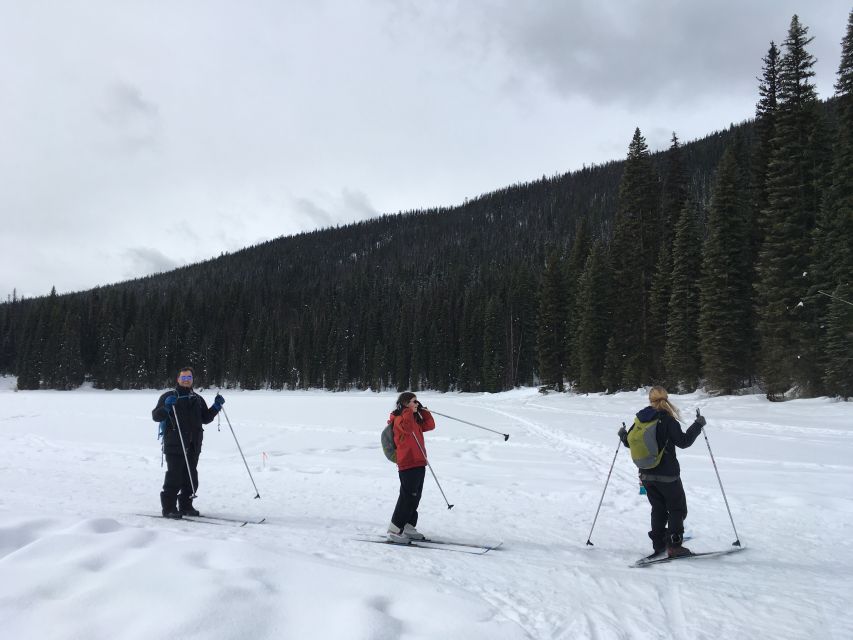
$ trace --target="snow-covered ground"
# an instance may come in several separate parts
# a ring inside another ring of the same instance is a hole
[[[504,543],[484,556],[360,543],[358,534],[385,532],[398,490],[396,468],[382,456],[378,437],[396,394],[300,392],[225,392],[227,410],[262,496],[258,501],[225,420],[207,427],[197,507],[205,513],[266,519],[266,523],[242,527],[169,521],[134,514],[157,514],[163,474],[152,411],[158,392],[15,392],[9,379],[0,382],[0,626],[3,638],[28,639],[337,639],[683,638],[853,638],[853,404],[822,399],[769,403],[760,396],[712,398],[697,394],[673,398],[688,417],[700,406],[738,533],[748,551],[719,559],[682,561],[637,570],[628,565],[648,551],[648,502],[638,492],[636,472],[625,449],[620,450],[590,546],[585,544],[617,444],[616,429],[647,403],[643,392],[603,396],[540,395],[533,389],[490,395],[420,393],[421,402],[434,410],[512,434],[510,440],[442,417],[426,439],[431,461],[453,509],[448,511],[431,475],[427,474],[419,529],[438,538]],[[686,523],[693,551],[725,549],[736,539],[703,437],[679,455],[690,512]]]

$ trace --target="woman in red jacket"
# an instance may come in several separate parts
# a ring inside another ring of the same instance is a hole
[[[416,528],[418,517],[417,509],[421,498],[427,462],[423,432],[433,430],[435,426],[434,419],[427,409],[419,403],[414,392],[403,392],[398,398],[395,409],[388,420],[393,422],[394,439],[396,447],[400,484],[400,489],[398,498],[388,531],[388,539],[392,542],[407,544],[411,541],[425,538]]]

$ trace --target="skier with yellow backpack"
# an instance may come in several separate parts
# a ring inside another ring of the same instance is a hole
[[[680,467],[674,447],[687,448],[693,444],[705,424],[705,418],[701,416],[683,433],[679,423],[680,415],[678,410],[668,399],[668,393],[663,387],[655,386],[649,390],[649,405],[636,414],[633,426],[627,431],[624,426],[619,430],[619,436],[623,444],[630,449],[632,459],[640,471],[640,478],[651,506],[651,529],[648,534],[652,541],[654,556],[665,551],[669,557],[691,555],[691,551],[683,546],[683,522],[687,515],[686,497],[680,477]]]

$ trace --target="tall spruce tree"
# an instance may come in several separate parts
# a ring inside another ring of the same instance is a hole
[[[699,232],[696,208],[692,203],[688,203],[684,208],[676,226],[673,253],[672,289],[669,303],[664,362],[670,385],[681,392],[693,392],[698,385],[700,368],[698,340],[699,302],[699,288],[698,284],[701,262],[701,237]]]
[[[605,388],[603,378],[608,336],[610,328],[610,303],[606,294],[612,284],[609,275],[609,266],[604,246],[600,240],[596,240],[592,245],[583,270],[578,281],[577,296],[578,320],[573,339],[573,349],[577,371],[577,380],[576,387],[579,392],[589,392],[600,391]]]
[[[779,50],[772,40],[767,53],[763,60],[762,76],[759,80],[759,100],[756,105],[755,118],[755,137],[751,167],[752,171],[750,183],[753,216],[757,219],[768,207],[767,175],[778,109],[779,95],[779,67],[780,63]],[[761,227],[756,225],[755,232],[759,232]],[[761,238],[757,237],[753,241],[760,243]]]
[[[511,382],[513,386],[533,384],[536,367],[537,310],[536,282],[530,269],[522,265],[513,275],[510,287],[510,306],[511,322],[510,326]]]
[[[614,281],[614,295],[619,307],[614,309],[611,365],[620,357],[622,364],[619,373],[611,369],[613,389],[634,389],[650,379],[652,358],[649,340],[650,307],[649,298],[654,270],[657,262],[660,239],[659,183],[645,140],[638,127],[630,143],[620,187],[614,233],[610,256]]]
[[[823,363],[822,379],[827,393],[847,398],[853,396],[853,303],[853,249],[853,11],[850,12],[845,36],[842,41],[842,54],[836,86],[838,101],[838,126],[830,182],[815,230],[812,272],[814,276],[814,301],[820,300],[819,326],[824,329],[820,337]]]
[[[666,380],[663,355],[668,321],[667,315],[671,293],[672,279],[672,252],[676,225],[689,197],[689,178],[684,164],[682,148],[677,136],[673,131],[670,149],[666,153],[666,167],[662,183],[660,243],[659,255],[653,278],[650,295],[649,350],[651,355],[650,382],[667,384]]]
[[[738,163],[734,145],[730,145],[726,150],[718,168],[706,228],[700,289],[700,308],[699,329],[704,378],[709,389],[729,394],[741,386],[742,381],[750,375],[749,361],[751,326],[752,292],[749,278],[750,264],[750,227],[746,210],[748,206],[744,196],[743,172]]]
[[[768,210],[768,168],[776,127],[779,97],[779,76],[780,52],[775,42],[771,41],[766,55],[762,60],[763,65],[758,87],[759,95],[755,113],[754,140],[751,149],[749,184],[749,204],[750,244],[749,269],[744,275],[754,289],[757,285],[758,276],[757,271],[759,254],[763,241],[767,222],[764,217]],[[751,340],[749,346],[750,378],[758,374],[754,362],[759,358],[760,348],[760,334],[756,329],[759,323],[758,296],[752,295],[753,303],[750,309]]]
[[[565,376],[573,384],[578,378],[577,356],[575,352],[575,335],[582,310],[578,293],[579,286],[578,281],[583,271],[590,248],[590,234],[588,220],[584,217],[578,221],[568,257],[566,261],[566,273],[565,277],[567,318],[566,323],[566,359]]]
[[[565,272],[563,262],[557,250],[552,250],[547,260],[540,287],[539,300],[538,352],[539,374],[542,384],[553,387],[560,391],[564,391],[564,377],[566,342],[566,299]]]
[[[483,336],[483,370],[482,375],[484,392],[497,392],[503,390],[504,386],[505,364],[505,355],[503,350],[506,343],[504,339],[502,306],[495,297],[491,297],[487,303],[484,317]]]
[[[807,327],[809,319],[803,311],[801,302],[807,293],[804,277],[809,267],[810,239],[819,197],[816,186],[815,167],[818,163],[812,152],[812,140],[816,130],[817,95],[812,82],[814,57],[805,49],[812,39],[807,37],[808,30],[795,15],[792,19],[779,68],[779,104],[768,168],[767,190],[768,200],[767,209],[762,215],[765,225],[763,241],[759,255],[757,291],[759,303],[760,358],[762,375],[768,397],[777,397],[795,384],[806,390],[815,382],[808,360]]]

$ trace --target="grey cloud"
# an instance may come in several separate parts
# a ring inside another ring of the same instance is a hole
[[[125,273],[125,277],[138,277],[142,274],[150,274],[172,270],[182,265],[158,250],[145,247],[134,247],[127,249],[124,253],[124,261],[127,266]]]
[[[322,203],[306,197],[296,198],[294,204],[295,210],[308,220],[308,228],[325,227],[375,217],[381,214],[371,203],[367,195],[360,190],[348,188],[343,188],[338,195],[321,197]]]
[[[297,198],[294,202],[296,212],[307,218],[311,226],[326,227],[332,225],[332,216],[330,212],[323,208],[313,201],[307,198]]]
[[[145,98],[139,88],[126,82],[116,82],[109,87],[104,105],[98,111],[101,121],[111,129],[123,148],[132,151],[155,146],[161,127],[161,117],[157,105]]]
[[[360,190],[344,188],[341,195],[342,201],[342,214],[350,219],[365,219],[378,216],[380,213],[371,203],[367,195]]]
[[[599,104],[639,105],[674,103],[684,107],[720,94],[734,92],[755,93],[762,60],[771,40],[781,43],[786,36],[791,16],[799,11],[796,2],[745,2],[727,0],[710,3],[658,2],[583,2],[540,4],[517,3],[504,0],[492,5],[486,16],[480,16],[491,28],[492,36],[483,45],[496,48],[509,58],[512,69],[507,77],[507,94],[519,78],[541,77],[557,93],[567,98],[585,97]],[[812,27],[809,34],[816,37],[809,50],[819,59],[828,58],[820,75],[827,76],[837,65],[838,34],[842,33],[849,7],[839,0],[823,3],[820,12],[834,11],[838,19],[838,31],[828,32]],[[811,8],[799,6],[801,22],[808,27]],[[824,77],[822,85],[830,85],[833,78]]]

